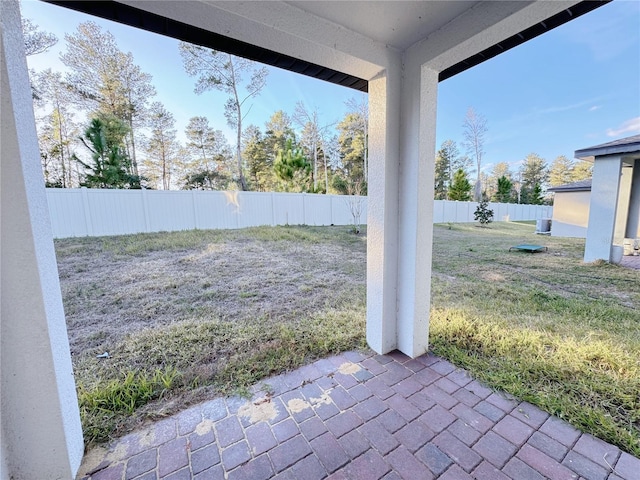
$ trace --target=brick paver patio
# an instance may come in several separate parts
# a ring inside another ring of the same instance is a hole
[[[270,378],[256,387],[253,399],[220,398],[200,404],[116,441],[107,449],[98,449],[86,455],[79,477],[87,480],[218,479],[357,479],[464,480],[539,479],[640,480],[640,460],[588,434],[584,434],[562,421],[525,402],[518,402],[487,388],[450,363],[433,355],[411,359],[398,352],[383,356],[348,352],[312,364],[290,373]]]

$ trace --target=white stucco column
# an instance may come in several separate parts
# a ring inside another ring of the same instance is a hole
[[[397,348],[397,327],[396,323],[398,240],[398,184],[400,97],[401,81],[399,63],[397,68],[389,69],[369,82],[368,96],[369,100],[369,134],[367,228],[367,325],[366,332],[368,345],[378,353],[386,353]]]
[[[625,237],[633,239],[640,238],[640,159],[637,159],[632,162],[633,168],[629,206],[629,209],[626,228]]]
[[[620,177],[620,181],[616,213],[616,217],[614,231],[613,243],[622,246],[624,241],[629,211],[633,173],[633,169],[623,161]]]
[[[585,263],[600,260],[610,261],[616,220],[621,177],[622,158],[618,156],[602,156],[595,159],[594,164],[587,235],[584,258]]]
[[[397,348],[413,358],[427,352],[430,300],[432,238],[433,226],[433,184],[435,149],[435,129],[437,90],[437,72],[405,59],[401,75],[399,69],[388,69],[386,74],[369,82],[370,119],[369,156],[367,295],[367,339],[370,346],[381,354]]]
[[[40,160],[20,20],[19,5],[16,0],[3,0],[0,4],[1,105],[0,174],[0,264],[1,307],[0,372],[2,413],[1,424],[2,478],[25,479],[73,479],[81,461],[84,448],[56,262]]]

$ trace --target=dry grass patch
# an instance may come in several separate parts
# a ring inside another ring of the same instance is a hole
[[[348,228],[265,227],[236,231],[203,231],[62,240],[55,242],[74,367],[78,381],[85,433],[89,442],[102,441],[132,429],[145,419],[168,414],[207,396],[241,390],[267,376],[300,366],[312,359],[332,353],[364,346],[366,237],[350,234]],[[107,351],[109,359],[96,358]]]
[[[242,390],[272,374],[294,368],[322,355],[364,346],[366,237],[351,234],[348,227],[278,227],[227,231],[197,231],[56,241],[59,266],[86,439],[99,442],[137,427],[140,422],[177,411],[192,402],[216,395]],[[535,236],[533,225],[512,222],[478,228],[469,223],[434,227],[431,341],[433,350],[493,386],[518,396],[635,455],[640,455],[640,296],[638,272],[607,264],[582,264],[583,240]],[[522,243],[537,243],[549,247],[548,253],[508,252],[509,247]],[[95,358],[107,350],[110,359]]]

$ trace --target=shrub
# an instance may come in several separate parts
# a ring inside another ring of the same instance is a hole
[[[493,221],[494,214],[493,210],[488,208],[488,203],[486,200],[482,200],[478,205],[474,213],[474,219],[480,222],[481,225],[485,225]]]

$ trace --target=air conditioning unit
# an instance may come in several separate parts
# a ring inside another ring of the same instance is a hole
[[[547,218],[542,218],[544,219],[538,219],[536,225],[536,234],[549,235],[550,235],[551,231],[551,219]]]

